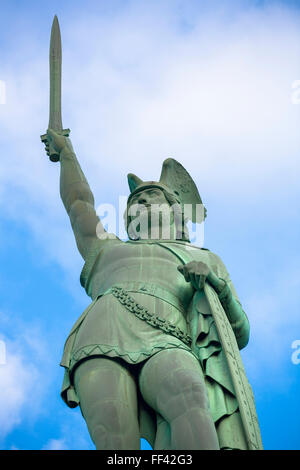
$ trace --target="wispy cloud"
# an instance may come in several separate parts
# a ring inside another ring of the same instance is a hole
[[[94,450],[95,447],[88,433],[86,425],[80,413],[73,412],[72,413],[64,416],[64,422],[61,426],[60,430],[60,436],[56,438],[51,438],[42,448],[42,450],[79,450],[83,449],[88,450]]]
[[[292,342],[296,339],[300,339],[300,319],[299,315],[300,295],[300,279],[299,260],[296,259],[279,272],[275,270],[269,272],[268,282],[263,282],[258,277],[250,288],[252,294],[245,298],[244,307],[249,317],[251,332],[249,345],[244,353],[247,370],[252,377],[262,386],[266,380],[278,387],[289,388],[292,379],[288,365],[292,365]],[[278,380],[278,373],[280,369],[280,380]],[[268,375],[266,378],[266,370],[268,370]],[[295,367],[295,375],[298,372]]]
[[[32,407],[32,395],[34,392],[35,385],[39,380],[39,373],[36,367],[32,363],[28,363],[25,356],[16,350],[14,343],[6,340],[7,348],[7,353],[6,364],[0,366],[0,380],[1,384],[0,393],[0,442],[20,423],[24,416],[28,411],[28,407]]]
[[[65,439],[51,439],[43,446],[42,450],[68,450],[65,443]]]
[[[25,420],[29,423],[33,423],[38,419],[46,412],[45,408],[41,405],[49,393],[49,387],[55,375],[55,370],[48,367],[51,360],[49,353],[49,339],[41,327],[29,320],[26,324],[1,312],[0,319],[1,330],[10,332],[7,334],[1,334],[0,339],[5,343],[6,351],[6,358],[5,363],[0,365],[0,442],[2,443],[9,433],[16,429],[21,422]]]

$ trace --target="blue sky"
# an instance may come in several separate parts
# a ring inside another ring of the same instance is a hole
[[[299,422],[300,364],[292,363],[292,343],[300,338],[299,174],[300,136],[300,106],[293,102],[293,83],[300,78],[300,10],[295,2],[161,0],[157,1],[93,1],[37,2],[1,1],[0,60],[0,80],[6,84],[6,104],[0,104],[0,208],[0,339],[6,345],[6,364],[0,364],[0,449],[94,449],[79,410],[68,409],[59,397],[63,371],[59,364],[65,339],[72,325],[90,301],[78,283],[83,261],[77,251],[70,225],[59,196],[59,166],[48,161],[39,138],[48,125],[48,53],[51,24],[54,14],[59,16],[63,45],[63,124],[70,128],[73,145],[94,193],[97,205],[108,202],[117,205],[119,196],[128,195],[126,174],[131,171],[146,179],[158,179],[163,159],[172,156],[181,162],[193,176],[208,212],[205,228],[205,246],[219,255],[227,266],[251,325],[250,343],[242,354],[247,374],[254,391],[264,447],[268,449],[300,449]]]

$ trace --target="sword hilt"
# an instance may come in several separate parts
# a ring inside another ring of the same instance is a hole
[[[41,137],[41,141],[46,145],[47,141],[49,144],[49,158],[52,162],[56,162],[59,161],[60,157],[59,153],[57,152],[48,140],[48,134],[45,134],[40,136]],[[70,131],[71,133],[70,129],[63,129],[60,131],[55,131],[56,133],[65,137],[69,137]]]

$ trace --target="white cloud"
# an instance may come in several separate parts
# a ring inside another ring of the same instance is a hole
[[[42,450],[68,450],[65,443],[65,439],[51,439],[43,446]]]
[[[6,331],[10,331],[8,335],[1,334],[0,339],[5,343],[6,355],[6,359],[5,363],[0,365],[0,443],[4,442],[6,437],[21,424],[25,421],[30,424],[32,424],[48,411],[42,404],[46,398],[55,375],[55,369],[48,367],[52,360],[49,353],[49,339],[43,330],[37,323],[33,323],[29,319],[25,324],[10,312],[10,317],[6,314],[0,313],[1,327]]]
[[[282,7],[249,10],[235,15],[234,19],[225,18],[223,8],[197,15],[192,19],[189,12],[184,12],[191,24],[187,33],[180,29],[180,10],[154,3],[153,7],[139,8],[138,3],[132,2],[129,8],[108,18],[92,17],[87,13],[75,19],[61,18],[63,45],[63,124],[72,128],[71,137],[83,167],[87,172],[98,202],[109,202],[113,194],[127,193],[125,173],[132,171],[144,178],[158,178],[163,159],[171,155],[183,163],[194,177],[207,198],[212,191],[221,195],[225,191],[232,191],[247,200],[260,199],[286,175],[289,183],[284,185],[287,192],[298,182],[294,173],[297,167],[299,108],[291,103],[292,84],[299,74],[298,64],[300,36],[295,11]],[[38,136],[45,131],[48,120],[48,43],[35,48],[38,57],[18,63],[19,49],[11,51],[9,64],[3,64],[7,85],[7,104],[0,109],[0,121],[6,158],[0,179],[2,186],[2,204],[10,214],[29,225],[48,249],[49,254],[71,270],[78,267],[80,261],[72,262],[75,247],[67,233],[70,229],[59,198],[58,166],[48,163]],[[28,31],[28,44],[34,42],[34,32]],[[25,42],[22,49],[28,53]]]
[[[282,157],[278,150],[278,141],[283,146],[287,139],[295,146],[295,107],[291,106],[292,82],[298,78],[297,63],[299,36],[294,12],[284,9],[254,10],[227,21],[214,10],[215,21],[206,15],[196,17],[192,29],[184,34],[174,27],[172,10],[163,10],[157,22],[157,8],[147,9],[147,15],[136,6],[111,19],[92,18],[87,14],[71,21],[64,17],[62,24],[64,67],[63,72],[64,81],[63,104],[64,125],[73,127],[72,136],[82,151],[81,158],[97,168],[97,178],[103,175],[107,157],[111,158],[109,163],[120,165],[120,172],[132,167],[149,171],[171,152],[176,154],[197,173],[200,159],[205,168],[212,170],[217,162],[223,168],[242,159],[251,169],[258,160],[263,165]],[[39,50],[39,57],[18,69],[16,62],[7,81],[10,92],[7,105],[2,108],[2,125],[12,138],[17,127],[19,135],[17,146],[23,151],[16,157],[27,179],[36,186],[32,192],[41,188],[46,197],[57,191],[49,183],[38,136],[47,125],[48,65],[46,60],[48,45],[44,43]],[[33,167],[42,175],[38,182]]]
[[[51,438],[42,448],[42,450],[94,450],[95,447],[88,433],[87,427],[85,422],[79,410],[77,409],[65,414],[62,420],[63,422],[59,430],[59,437],[55,438]]]
[[[66,25],[68,41],[65,46],[68,79],[65,97],[68,120],[72,120],[78,150],[85,157],[90,168],[95,167],[94,181],[101,181],[107,157],[123,174],[128,170],[136,171],[143,177],[158,177],[162,159],[171,154],[187,166],[200,184],[205,186],[205,180],[217,183],[219,192],[226,190],[240,191],[241,187],[249,194],[253,185],[262,178],[269,189],[287,166],[296,165],[295,154],[299,146],[297,108],[291,104],[292,83],[298,74],[299,34],[294,17],[288,10],[275,8],[267,10],[253,10],[227,22],[214,11],[215,19],[213,26],[211,16],[195,17],[193,29],[184,35],[172,26],[172,15],[162,16],[156,25],[156,15],[139,16],[132,11],[111,23],[92,21],[88,35],[85,30],[86,18],[71,26],[76,35],[69,33]],[[79,52],[81,59],[81,71],[76,68]],[[267,188],[259,187],[264,194]],[[89,45],[83,39],[88,38]]]
[[[0,440],[4,439],[8,433],[12,431],[22,420],[24,413],[28,412],[27,407],[32,408],[32,399],[35,394],[34,392],[35,384],[38,382],[39,374],[34,364],[28,362],[24,356],[15,348],[16,344],[6,340],[7,348],[7,353],[6,364],[0,366],[0,381],[1,385],[0,390]]]
[[[256,382],[261,385],[268,381],[278,388],[287,389],[290,385],[293,378],[288,366],[292,364],[292,342],[300,336],[300,319],[299,315],[300,295],[300,280],[299,259],[295,259],[293,263],[278,270],[269,271],[269,279],[257,278],[250,288],[252,295],[246,297],[243,306],[248,316],[250,323],[250,343],[242,353],[246,364],[246,369]],[[299,373],[295,367],[294,373]],[[280,369],[280,381],[278,375]]]

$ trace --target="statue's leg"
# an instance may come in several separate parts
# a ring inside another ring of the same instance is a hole
[[[202,370],[198,361],[187,351],[179,349],[166,349],[149,358],[141,370],[139,377],[140,390],[145,401],[169,423],[171,432],[171,449],[213,449],[219,449],[218,439],[214,423],[210,414],[207,394]]]
[[[135,379],[128,369],[115,360],[105,357],[89,358],[80,364],[75,371],[74,378],[75,389],[80,401],[80,407],[91,437],[94,442],[97,449],[106,450],[140,450],[140,439],[137,406],[137,392]]]
[[[172,449],[171,444],[171,431],[169,423],[158,413],[157,414],[157,428],[155,440],[154,445],[154,449],[157,450],[170,450]]]

